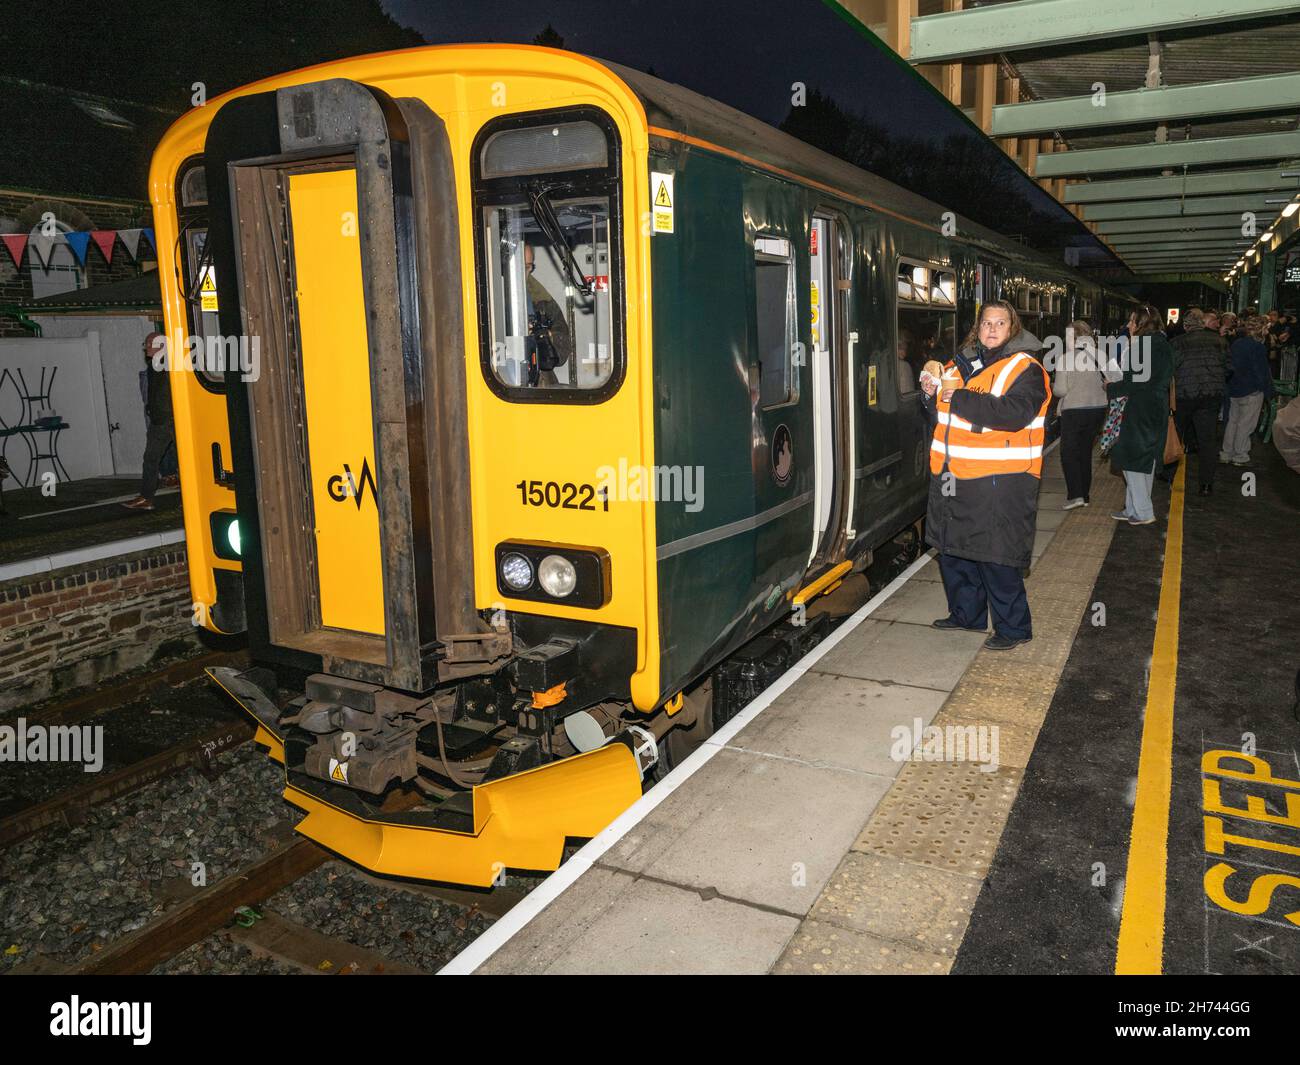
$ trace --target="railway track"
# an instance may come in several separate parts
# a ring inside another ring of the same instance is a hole
[[[215,759],[220,752],[237,747],[253,737],[255,730],[250,723],[240,721],[211,728],[181,743],[102,776],[95,776],[83,785],[63,790],[51,798],[24,808],[0,820],[0,849],[13,845],[44,829],[57,826],[73,827],[84,822],[88,810],[92,807],[126,795],[176,772],[192,767],[209,774],[216,771]]]
[[[208,774],[215,772],[215,757],[221,752],[250,740],[256,730],[242,717],[208,727],[160,751],[148,753],[108,773],[91,775],[90,779],[0,817],[0,850],[44,829],[57,826],[71,827],[83,822],[87,811],[94,806],[119,798],[171,774],[192,767]],[[99,716],[199,679],[209,667],[223,665],[238,666],[247,660],[242,653],[215,651],[170,664],[158,670],[138,674],[108,687],[56,701],[14,716],[24,718],[28,727],[80,726]]]
[[[70,975],[142,975],[217,933],[248,950],[256,958],[269,958],[287,968],[315,975],[409,975],[433,971],[316,930],[265,905],[268,899],[334,860],[333,854],[310,841],[295,838],[283,842],[264,857],[170,908],[140,929],[117,940],[76,963],[65,965],[39,957],[11,971],[13,975],[57,974]],[[387,888],[457,906],[466,912],[457,923],[466,929],[473,914],[499,918],[525,896],[519,889],[497,889],[489,895],[431,884],[387,882],[340,865],[340,875],[353,877],[376,889]]]
[[[99,714],[122,706],[162,690],[179,686],[200,679],[209,667],[228,666],[239,668],[247,665],[247,653],[214,650],[174,662],[160,668],[133,674],[113,684],[80,692],[42,704],[31,710],[14,715],[24,717],[30,725],[38,724],[44,726],[80,724]]]
[[[105,915],[102,901],[55,910],[51,901],[36,908],[63,928],[106,929],[77,950],[91,952],[74,960],[67,944],[48,955],[39,935],[15,922],[3,931],[4,944],[20,945],[20,960],[9,973],[134,974],[150,972],[198,944],[206,946],[196,957],[226,954],[252,959],[243,969],[269,958],[279,971],[325,974],[396,974],[434,971],[437,965],[420,964],[328,934],[281,910],[313,897],[313,886],[299,882],[319,871],[322,879],[346,878],[354,897],[381,899],[397,893],[426,907],[446,904],[438,921],[412,921],[402,937],[414,942],[429,935],[435,923],[458,950],[484,922],[502,915],[525,894],[524,890],[500,887],[489,894],[443,886],[386,881],[337,862],[334,855],[309,841],[292,836],[292,823],[281,820],[271,831],[268,851],[207,887],[192,887],[187,875],[154,882],[138,912],[146,923],[116,936],[112,932],[120,918]],[[178,742],[83,781],[78,773],[69,787],[0,817],[0,859],[14,863],[10,874],[40,867],[49,854],[73,856],[88,838],[57,833],[89,824],[99,847],[120,832],[151,832],[150,822],[130,795],[194,768],[194,787],[215,786],[213,803],[239,804],[233,792],[218,800],[223,754],[243,747],[256,730],[242,717],[202,727]],[[100,720],[100,716],[139,703],[133,713],[148,713],[149,697],[197,679],[208,666],[238,662],[238,656],[215,652],[134,677],[105,690],[51,703],[24,714],[29,726],[77,725]],[[116,823],[113,811],[91,814],[96,808],[126,798],[125,821]],[[299,895],[282,897],[280,910],[266,903],[291,885]],[[57,877],[46,881],[47,899],[57,895],[62,884]],[[183,777],[169,787],[193,795]],[[38,849],[14,850],[31,840]],[[196,805],[205,814],[207,799]],[[232,943],[248,954],[227,949]]]

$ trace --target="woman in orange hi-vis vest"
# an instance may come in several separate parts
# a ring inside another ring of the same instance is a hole
[[[1021,572],[1031,561],[1042,460],[1045,418],[1051,395],[1048,373],[1034,355],[1043,345],[1024,329],[1012,304],[993,300],[982,307],[978,322],[939,379],[923,374],[922,386],[933,420],[926,539],[937,551],[950,614],[933,622],[935,628],[986,631],[991,611],[994,631],[983,646],[995,650],[1009,649],[1032,638],[1031,617]]]

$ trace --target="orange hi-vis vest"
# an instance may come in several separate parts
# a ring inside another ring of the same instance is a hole
[[[1041,478],[1045,417],[1051,397],[1050,380],[1044,367],[1030,355],[1022,352],[1004,358],[981,370],[963,385],[959,369],[953,361],[948,362],[935,395],[937,418],[930,453],[930,471],[937,476],[946,468],[958,479],[972,479],[997,474],[1028,473]],[[1022,373],[1042,373],[1047,381],[1047,395],[1033,420],[1025,428],[1009,432],[977,426],[951,412],[950,403],[940,399],[943,389],[964,389],[1004,396]]]

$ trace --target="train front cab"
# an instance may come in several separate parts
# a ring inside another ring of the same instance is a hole
[[[504,868],[555,869],[567,838],[593,836],[640,794],[643,753],[636,736],[542,765],[537,751],[559,700],[623,699],[647,713],[661,706],[652,506],[599,493],[593,470],[651,464],[648,249],[637,206],[647,202],[645,117],[636,98],[602,66],[567,53],[488,48],[425,49],[334,64],[258,84],[192,112],[174,126],[156,153],[151,182],[161,246],[180,247],[176,188],[185,168],[202,165],[206,178],[208,256],[198,266],[216,281],[220,336],[257,338],[255,367],[229,367],[219,386],[195,373],[172,374],[196,619],[218,631],[245,618],[254,658],[310,675],[305,702],[287,719],[275,710],[269,674],[222,675],[217,679],[259,720],[260,738],[286,766],[285,797],[308,812],[298,830],[375,871],[487,886]],[[445,772],[451,742],[502,713],[516,723],[500,769],[475,765],[471,789],[414,809],[386,784]],[[538,273],[586,308],[564,361],[537,356]],[[192,254],[161,273],[171,349],[199,330],[185,292]],[[558,252],[557,229],[571,236],[572,255]]]

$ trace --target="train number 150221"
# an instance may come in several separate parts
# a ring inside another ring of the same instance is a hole
[[[520,491],[522,503],[526,506],[545,507],[594,511],[598,509],[608,513],[608,493],[604,486],[598,489],[591,484],[559,483],[553,481],[521,480],[515,487]]]

